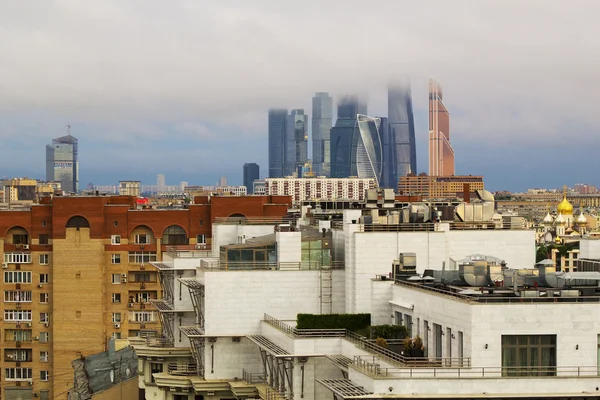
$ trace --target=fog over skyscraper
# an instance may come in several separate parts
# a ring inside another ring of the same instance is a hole
[[[358,95],[353,94],[351,95],[345,95],[338,100],[337,113],[337,118],[349,118],[355,120],[358,114],[367,115],[367,103],[362,97]]]
[[[285,176],[290,176],[305,164],[308,158],[308,115],[304,114],[304,109],[293,109],[286,119],[285,136],[285,144],[284,163],[285,167],[284,172]]]
[[[70,134],[70,125],[67,125],[68,129],[68,135],[57,138],[52,140],[52,144],[46,145],[46,181],[60,181],[62,190],[68,192],[78,193],[79,188],[78,179],[79,175],[78,154],[78,140]]]
[[[332,127],[332,121],[333,105],[332,98],[327,92],[317,92],[312,100],[312,163],[314,171],[317,176],[330,176],[330,131]]]
[[[429,82],[429,175],[434,176],[451,176],[455,174],[455,168],[454,151],[450,143],[449,124],[449,113],[442,100],[442,89],[438,82],[432,79]]]
[[[415,132],[411,93],[410,84],[407,79],[404,81],[397,81],[388,86],[388,130],[384,136],[384,151],[386,152],[384,170],[383,187],[397,188],[399,178],[408,174],[417,172]]]

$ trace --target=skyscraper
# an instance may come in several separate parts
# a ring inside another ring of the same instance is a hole
[[[287,109],[270,109],[268,115],[268,144],[269,166],[269,177],[274,178],[279,178],[284,177],[285,147],[286,127]]]
[[[57,138],[52,140],[52,144],[46,145],[46,181],[60,181],[62,190],[68,192],[77,193],[79,189],[78,180],[79,175],[78,156],[78,140],[70,134],[70,125],[67,125],[68,129],[68,135]]]
[[[157,191],[160,192],[164,191],[165,189],[165,178],[164,174],[157,174]]]
[[[432,78],[429,82],[429,175],[434,176],[451,176],[455,174],[455,170],[454,151],[450,143],[449,124],[449,114],[442,100],[442,87]]]
[[[333,106],[332,99],[327,92],[317,92],[312,100],[312,163],[314,171],[317,176],[330,176],[330,131],[332,127],[332,114]]]
[[[254,163],[245,163],[243,167],[243,183],[247,190],[247,194],[253,194],[253,182],[259,179],[259,168],[258,164]]]
[[[290,176],[305,164],[308,158],[308,115],[304,114],[304,109],[295,109],[290,112],[286,119],[285,142],[285,167],[284,172],[285,176]]]
[[[338,101],[337,116],[338,119],[343,118],[349,118],[355,120],[358,114],[367,115],[367,104],[360,96],[356,95],[345,95]]]
[[[388,87],[388,126],[383,138],[385,155],[386,162],[384,166],[384,175],[382,186],[389,188],[397,188],[399,177],[404,176],[410,173],[417,173],[415,133],[410,83],[407,81],[398,81]]]
[[[336,125],[331,131],[331,177],[336,178],[346,178],[350,177],[367,178],[374,178],[378,186],[382,178],[384,155],[381,137],[382,131],[382,123],[381,118],[371,117],[359,113],[354,119],[346,118],[338,118]]]

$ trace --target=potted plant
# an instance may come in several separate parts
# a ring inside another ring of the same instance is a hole
[[[413,340],[411,352],[411,356],[414,357],[424,357],[424,353],[425,347],[424,347],[422,339],[417,335]]]
[[[376,345],[387,349],[388,347],[388,345],[387,340],[381,337],[378,337],[375,341],[375,343]]]

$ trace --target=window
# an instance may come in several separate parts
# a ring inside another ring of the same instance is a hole
[[[48,351],[40,351],[40,362],[48,362],[49,356],[49,355]]]
[[[395,325],[403,325],[403,314],[400,312],[395,312]]]
[[[11,361],[28,361],[29,357],[28,356],[28,350],[7,350],[9,349],[5,350],[5,360],[7,359]]]
[[[121,339],[121,332],[113,332],[112,335],[113,338],[116,339]]]
[[[117,227],[118,225],[118,221],[114,221],[113,224],[114,227]]]
[[[112,284],[120,284],[121,282],[121,274],[112,274]]]
[[[47,293],[40,293],[40,303],[44,303],[44,304],[49,302],[49,294]]]
[[[48,381],[49,376],[49,372],[47,371],[40,371],[40,380],[43,381]]]
[[[42,221],[41,223],[42,227],[45,227],[46,225],[46,221]]]
[[[7,331],[5,337],[9,342],[12,335],[12,341],[17,341],[30,342],[32,339],[32,331],[30,330],[14,330],[10,331]]]
[[[119,293],[113,293],[112,296],[112,302],[115,303],[120,303],[121,301],[121,294]]]
[[[32,379],[32,369],[30,368],[6,368],[5,371],[5,379],[8,380],[28,380]]]
[[[142,292],[138,293],[136,298],[135,301],[138,302],[148,302],[153,298],[149,292]]]
[[[111,244],[114,245],[120,245],[121,241],[121,236],[119,235],[111,235]]]
[[[49,255],[47,254],[40,254],[39,257],[39,264],[41,265],[45,265],[49,264]]]
[[[49,323],[49,313],[40,313],[40,323]]]
[[[204,234],[198,234],[197,237],[197,244],[206,244],[206,235]]]
[[[32,300],[32,292],[30,291],[4,291],[4,302],[31,302]]]
[[[40,274],[40,284],[48,284],[49,282],[49,274]]]
[[[26,234],[13,234],[13,244],[28,244],[28,235]]]
[[[188,400],[188,395],[183,395],[175,394],[173,400]]]
[[[4,262],[7,263],[18,263],[23,264],[23,263],[27,264],[32,262],[31,253],[13,252],[15,253],[5,253],[4,256]]]
[[[153,322],[156,320],[154,312],[130,312],[129,318],[131,322],[136,322],[140,323],[149,322]]]
[[[49,332],[40,332],[39,341],[43,343],[47,343],[49,340]]]
[[[407,331],[409,337],[412,337],[412,327],[413,325],[412,316],[407,314],[405,316],[405,324]]]
[[[150,242],[150,235],[146,234],[136,234],[134,238],[134,243],[137,244],[149,244]]]
[[[200,226],[203,226],[203,220],[198,221],[200,222]]]
[[[49,243],[49,235],[47,234],[40,234],[39,237],[39,244],[42,245],[48,245]]]
[[[152,374],[158,373],[162,373],[163,371],[163,364],[161,363],[150,363],[150,370],[151,378],[151,382],[155,383],[153,375]]]
[[[556,375],[556,335],[502,335],[502,364],[504,376],[552,376]]]
[[[4,320],[7,321],[13,321],[18,322],[25,321],[30,322],[32,319],[32,311],[30,310],[5,310],[4,313]]]
[[[165,229],[163,233],[163,243],[166,245],[184,245],[188,244],[188,240],[186,232],[182,227],[176,225],[172,225]]]
[[[5,271],[4,274],[4,282],[7,283],[31,283],[31,274],[33,274],[29,271]]]
[[[134,276],[135,276],[135,281],[138,282],[150,282],[150,273],[148,272],[136,272]]]
[[[120,264],[120,254],[112,254],[111,256],[111,260],[112,264]]]
[[[146,263],[157,261],[157,257],[155,252],[130,252],[129,255],[129,263],[137,264],[141,264]]]
[[[114,323],[121,322],[121,313],[113,313],[112,316],[112,322]]]

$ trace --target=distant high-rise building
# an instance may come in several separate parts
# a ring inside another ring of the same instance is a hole
[[[243,167],[243,183],[247,190],[247,194],[253,193],[253,182],[259,179],[259,165],[255,163],[245,163]]]
[[[399,177],[417,172],[415,132],[410,83],[407,81],[398,81],[388,87],[388,125],[383,136],[385,156],[384,174],[382,186],[388,188],[397,188]]]
[[[451,176],[455,174],[455,158],[454,151],[450,143],[449,122],[449,113],[442,100],[442,87],[433,79],[429,81],[429,176]]]
[[[357,115],[360,114],[367,115],[367,104],[360,96],[356,95],[345,95],[338,101],[337,112],[337,119],[344,118],[356,119]]]
[[[222,175],[219,181],[217,186],[219,186],[223,187],[228,186],[227,183],[227,177]]]
[[[304,109],[295,109],[290,112],[286,119],[286,127],[285,150],[284,156],[285,160],[285,167],[284,172],[285,176],[290,176],[305,164],[308,158],[308,115],[304,114]]]
[[[312,162],[314,173],[318,176],[324,176],[329,177],[330,173],[330,131],[332,127],[332,120],[333,104],[331,96],[327,93],[323,92],[317,92],[312,100]]]
[[[179,188],[181,192],[185,192],[185,188],[189,186],[189,182],[185,181],[181,181],[179,185]]]
[[[77,193],[79,189],[78,176],[79,178],[78,151],[78,140],[70,134],[70,125],[67,125],[68,129],[68,135],[57,138],[52,140],[52,144],[46,145],[46,181],[61,181],[61,186],[63,191]]]
[[[274,178],[284,177],[285,149],[286,126],[287,110],[285,109],[270,109],[268,115],[268,144],[269,166],[269,177]]]
[[[354,120],[347,118],[339,118],[331,132],[332,149],[331,154],[331,175],[335,178],[344,178],[353,177],[374,179],[377,186],[379,186],[382,178],[384,157],[382,141],[382,123],[380,118],[358,114]]]
[[[157,191],[164,191],[165,189],[165,178],[164,174],[157,174]]]

